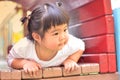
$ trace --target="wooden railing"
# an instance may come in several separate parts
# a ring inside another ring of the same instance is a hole
[[[100,70],[99,65],[98,63],[85,63],[83,64],[79,64],[79,66],[78,70],[68,73],[65,72],[64,67],[55,67],[43,68],[43,69],[38,71],[38,75],[32,76],[31,76],[28,74],[23,71],[25,70],[20,70],[8,69],[4,69],[0,70],[0,80],[22,80],[26,79],[24,80],[118,80],[118,77],[116,73],[102,74],[99,73]],[[103,79],[102,78],[100,77],[104,76],[103,78]],[[105,79],[104,78],[108,78],[106,79]],[[97,78],[99,79],[96,79]],[[109,79],[110,78],[112,79]]]

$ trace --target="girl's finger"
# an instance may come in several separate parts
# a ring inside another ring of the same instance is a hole
[[[76,67],[75,63],[72,63],[71,66],[70,72],[74,71],[75,69],[75,65]]]
[[[75,66],[75,70],[76,70],[80,67],[79,66],[77,63]]]
[[[28,69],[27,68],[23,68],[25,73],[28,73]]]
[[[30,67],[28,70],[29,75],[32,76],[33,76],[33,71]]]
[[[38,64],[38,69],[41,69],[42,68],[40,64]]]
[[[33,71],[33,75],[36,76],[38,72],[39,68],[38,70],[38,67],[35,67]]]
[[[71,66],[72,65],[68,64],[67,63],[65,71],[68,73],[70,72]]]

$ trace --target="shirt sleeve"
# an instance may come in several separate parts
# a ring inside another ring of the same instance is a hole
[[[72,54],[78,51],[79,50],[83,50],[84,52],[85,48],[85,44],[83,40],[79,38],[75,37],[71,35],[69,35],[69,39],[67,45],[67,53]]]
[[[12,47],[7,57],[7,61],[9,66],[11,66],[12,61],[16,58],[25,58],[26,56],[26,51],[28,42],[25,41],[28,39],[24,38],[22,39]]]

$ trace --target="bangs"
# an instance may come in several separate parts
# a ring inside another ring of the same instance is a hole
[[[49,29],[53,26],[55,27],[55,26],[63,24],[68,24],[69,22],[69,18],[68,14],[63,11],[58,10],[61,8],[58,9],[56,8],[53,9],[49,8],[46,10],[46,12],[43,17],[42,19],[44,28],[44,30],[48,30]],[[56,10],[55,11],[55,9],[56,9]]]

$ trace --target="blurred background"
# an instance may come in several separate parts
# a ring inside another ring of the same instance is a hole
[[[23,37],[24,32],[23,29],[24,31],[23,27],[24,28],[20,21],[20,19],[23,15],[23,12],[21,4],[15,3],[17,2],[9,1],[0,1],[0,58],[5,58],[8,53],[8,47],[12,45],[18,41],[19,39]]]

